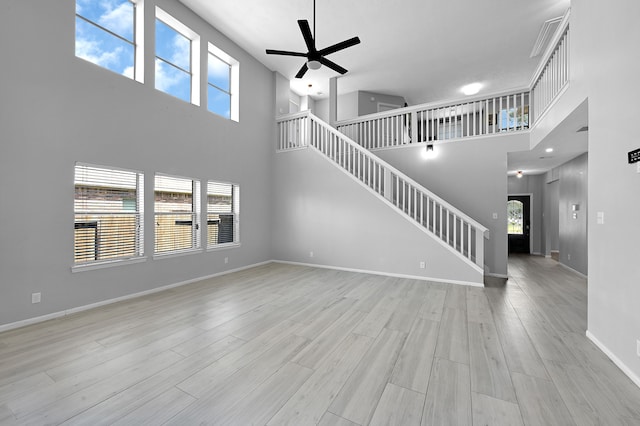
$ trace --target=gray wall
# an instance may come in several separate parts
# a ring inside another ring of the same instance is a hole
[[[381,103],[394,105],[398,105],[399,107],[403,107],[405,103],[405,99],[401,96],[389,95],[366,91],[358,91],[358,116],[373,114],[378,112],[378,104]]]
[[[560,262],[583,274],[588,276],[587,229],[588,208],[587,203],[587,163],[588,155],[584,154],[564,164],[559,169],[559,258]],[[572,205],[578,206],[579,211],[573,211]]]
[[[271,235],[271,179],[274,126],[274,86],[272,73],[178,2],[167,0],[146,0],[146,34],[145,85],[135,82],[78,58],[74,56],[75,0],[42,1],[28,0],[3,0],[0,4],[0,50],[5,58],[0,69],[0,325],[74,308],[269,260]],[[145,171],[145,243],[148,258],[146,262],[77,273],[73,273],[73,175],[76,161]],[[241,187],[241,247],[158,260],[153,260],[153,178],[155,171],[207,180],[216,179],[238,183]],[[156,3],[201,35],[203,42],[210,41],[240,61],[240,123],[226,120],[209,113],[205,107],[196,107],[154,89],[154,8]],[[30,304],[33,292],[42,292],[41,304]]]
[[[546,182],[544,190],[544,216],[543,220],[544,238],[545,256],[550,256],[552,251],[559,251],[560,244],[559,241],[559,189],[560,185],[558,179]]]
[[[523,151],[529,144],[528,134],[515,134],[436,144],[437,158],[426,161],[422,155],[425,149],[425,144],[400,148],[375,151],[380,157],[485,226],[490,229],[490,240],[485,241],[485,263],[489,268],[488,273],[507,276],[507,229],[506,210],[507,188],[507,151]],[[497,219],[493,219],[493,213],[497,213]]]
[[[356,91],[338,96],[337,113],[337,117],[338,121],[346,120],[369,114],[377,113],[378,102],[403,106],[405,102],[404,98],[399,96],[387,95],[365,91]],[[316,100],[317,116],[327,123],[329,122],[329,99]]]
[[[581,49],[583,55],[576,66],[584,72],[589,88],[589,114],[588,239],[589,277],[588,300],[588,332],[613,354],[636,379],[636,383],[640,384],[640,358],[636,353],[636,342],[640,337],[640,261],[640,246],[638,242],[640,227],[638,216],[640,209],[640,176],[635,165],[627,165],[627,152],[639,148],[638,125],[640,89],[636,79],[640,73],[640,56],[628,52],[636,52],[640,41],[640,26],[636,24],[640,12],[640,2],[633,0],[614,0],[606,2],[594,2],[590,0],[573,0],[572,5],[572,43]],[[597,224],[597,212],[604,212],[604,224]],[[592,29],[607,26],[599,32]]]
[[[531,248],[531,253],[538,255],[543,254],[543,219],[545,174],[533,175],[524,175],[519,179],[514,176],[508,176],[508,195],[531,195],[531,205],[530,216],[531,226],[530,230]]]
[[[482,283],[483,274],[453,255],[447,248],[400,215],[395,209],[364,188],[354,179],[339,169],[314,149],[304,149],[277,154],[275,161],[274,200],[278,213],[274,216],[273,241],[274,259],[360,270],[421,277],[444,281],[468,282]],[[422,260],[426,265],[425,269],[418,268]]]

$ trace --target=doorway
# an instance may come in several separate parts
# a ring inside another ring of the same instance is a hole
[[[508,233],[508,253],[519,253],[530,254],[530,229],[531,225],[530,214],[530,208],[531,202],[530,195],[509,195],[507,205]]]

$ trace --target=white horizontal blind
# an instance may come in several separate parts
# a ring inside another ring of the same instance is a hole
[[[144,203],[143,199],[144,175],[138,172],[114,169],[77,163],[75,167],[74,226],[74,264],[78,265],[141,257],[144,253],[143,237],[144,225]]]
[[[159,254],[165,254],[200,248],[200,182],[192,179],[156,174],[154,191],[155,199],[154,203],[155,209],[155,246],[154,253]]]
[[[238,227],[239,223],[239,186],[228,183],[222,183],[209,181],[207,187],[207,245],[209,248],[228,243],[237,243],[239,239]]]

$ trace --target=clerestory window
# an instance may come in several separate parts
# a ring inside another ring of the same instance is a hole
[[[76,15],[75,52],[76,56],[112,71],[143,83],[143,2],[128,0],[76,0]]]

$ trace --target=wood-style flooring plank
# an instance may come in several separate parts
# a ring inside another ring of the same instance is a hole
[[[445,308],[443,312],[437,344],[436,351],[436,357],[446,359],[465,364],[469,364],[469,351],[466,312],[465,310]]]
[[[185,409],[195,401],[195,398],[174,387],[173,387],[142,405],[117,421],[111,424],[112,426],[147,425],[159,425],[164,423]],[[91,424],[99,424],[105,421],[102,419],[96,419],[96,422]]]
[[[433,358],[437,342],[440,323],[438,322],[417,318],[414,322],[414,324],[408,335],[404,345],[399,355],[390,379],[391,383],[425,394],[427,390]]]
[[[227,354],[245,344],[242,340],[229,336],[185,358],[180,362],[172,365],[119,393],[108,398],[77,415],[64,424],[68,426],[73,425],[80,426],[90,424],[97,424],[101,423],[110,424],[117,421],[129,413],[139,411],[135,416],[144,416],[141,407],[159,397],[173,388],[179,383],[196,373]],[[168,406],[169,413],[165,414],[158,413],[158,415],[167,415],[167,419],[178,413],[173,406]],[[163,410],[160,406],[157,411]]]
[[[363,319],[367,314],[361,311],[351,309],[344,314],[334,322],[331,326],[326,329],[294,358],[293,361],[313,369],[340,344],[344,338],[348,336],[352,331]]]
[[[318,365],[313,374],[269,421],[269,425],[278,426],[290,425],[294,426],[315,425],[319,422],[338,393],[372,344],[374,339],[362,335],[350,334]]]
[[[341,417],[335,415],[335,414],[328,412],[327,411],[318,424],[318,426],[361,426]]]
[[[517,402],[510,375],[504,356],[502,348],[494,325],[490,323],[469,323],[468,327],[469,337],[471,384],[472,391],[510,402]]]
[[[486,297],[484,288],[469,287],[466,294],[467,320],[471,323],[484,323],[493,324],[494,320],[489,302]]]
[[[474,425],[500,426],[522,426],[524,425],[518,404],[498,399],[482,394],[472,392],[473,422]]]
[[[405,388],[388,383],[377,406],[370,423],[369,426],[420,426],[425,397],[425,395]]]
[[[308,343],[307,339],[294,335],[290,335],[277,344],[273,346],[251,362],[229,375],[221,375],[215,383],[210,383],[206,390],[199,389],[197,394],[192,393],[193,388],[188,386],[184,390],[199,399],[191,405],[189,410],[184,411],[170,420],[169,425],[199,424],[227,415],[232,408],[284,366]],[[298,365],[301,371],[313,371]],[[179,384],[179,388],[183,389],[183,384]]]
[[[447,293],[446,289],[430,287],[427,292],[422,306],[418,314],[421,318],[433,321],[441,321],[445,300]]]
[[[469,366],[444,359],[436,358],[433,366],[428,390],[426,397],[421,424],[425,426],[436,425],[446,425],[457,426],[472,425],[471,396]]]
[[[265,425],[272,417],[306,381],[312,375],[313,370],[294,363],[287,363],[261,384],[220,416],[207,418],[212,423],[218,425]]]
[[[512,373],[513,382],[519,402],[521,412],[525,425],[530,426],[565,426],[576,425],[576,423],[568,410],[557,389],[551,381],[528,376],[518,373]]]
[[[518,317],[512,318],[496,317],[496,328],[503,350],[508,367],[510,371],[521,373],[540,378],[545,379],[549,378],[545,367],[538,353],[521,322]]]
[[[329,408],[329,411],[356,423],[367,424],[371,418],[381,395],[384,390],[407,334],[393,330],[383,329],[348,380],[338,394]]]

